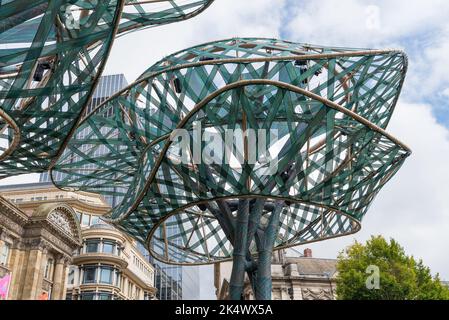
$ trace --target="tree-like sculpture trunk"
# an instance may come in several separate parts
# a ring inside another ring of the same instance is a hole
[[[272,285],[271,268],[271,263],[273,250],[278,230],[280,212],[284,206],[284,202],[277,202],[273,204],[266,204],[265,201],[260,199],[251,201],[247,199],[239,200],[235,227],[234,231],[235,237],[233,259],[233,265],[230,283],[230,289],[229,296],[231,300],[241,300],[244,296],[245,274],[247,274],[256,299],[259,300],[271,300]],[[272,209],[265,227],[261,221],[263,210]],[[254,243],[257,249],[257,255],[253,257],[250,253],[250,246]]]

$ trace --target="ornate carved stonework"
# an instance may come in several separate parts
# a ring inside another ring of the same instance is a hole
[[[16,222],[10,219],[10,218],[3,214],[3,211],[1,215],[0,213],[0,225],[4,228],[2,229],[8,230],[20,235],[21,234],[23,233],[23,229],[21,225],[20,225]]]
[[[70,236],[75,236],[74,232],[71,225],[69,218],[66,213],[61,210],[58,209],[51,212],[48,217],[48,220],[54,224],[64,232],[68,234]]]
[[[305,300],[333,300],[334,298],[330,289],[324,289],[320,288],[318,289],[304,288],[303,290],[302,288],[303,298]]]
[[[50,231],[48,230],[43,230],[42,233],[43,237],[54,246],[54,247],[60,249],[57,251],[62,251],[67,253],[68,254],[73,252],[73,251],[77,246],[72,242],[68,242],[66,238],[59,237]]]
[[[17,206],[9,202],[0,196],[0,240],[11,244],[10,267],[17,269],[11,271],[13,276],[11,293],[9,299],[32,299],[43,292],[51,292],[54,284],[43,277],[45,265],[50,257],[56,262],[55,271],[58,266],[58,278],[62,275],[63,279],[55,279],[55,284],[65,284],[65,272],[71,263],[73,253],[81,244],[81,230],[72,207],[62,203],[41,203],[32,213],[31,210],[23,211]],[[60,297],[63,286],[58,286],[56,294]],[[0,267],[0,278],[2,273],[9,272],[5,267]],[[27,290],[20,291],[18,287],[27,285]],[[28,272],[28,270],[36,270],[36,272]]]
[[[51,244],[40,238],[29,238],[23,240],[24,247],[29,250],[39,250],[44,252],[48,251],[51,247]]]

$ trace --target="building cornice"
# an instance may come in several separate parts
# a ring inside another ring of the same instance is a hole
[[[49,204],[57,202],[67,204],[75,209],[83,212],[87,212],[90,214],[94,214],[103,215],[107,213],[110,209],[110,207],[106,206],[97,205],[90,203],[85,202],[75,198],[69,198],[65,199],[51,199],[36,201],[26,201],[16,205],[23,210],[31,210],[43,204]]]
[[[5,214],[6,215],[19,225],[23,227],[29,220],[29,216],[23,212],[20,208],[13,204],[2,196],[0,196],[0,207],[1,213]]]
[[[94,264],[110,264],[115,265],[122,269],[128,268],[128,262],[122,257],[115,255],[111,254],[97,253],[85,253],[87,254],[82,254],[74,256],[73,260],[73,264],[77,265]]]
[[[82,236],[83,240],[84,240],[92,238],[100,238],[104,237],[111,238],[111,239],[119,241],[123,246],[125,244],[124,243],[128,241],[128,240],[124,234],[123,234],[119,231],[115,229],[90,228],[85,228],[87,229],[82,229]]]
[[[143,281],[142,278],[132,271],[132,270],[128,268],[125,270],[123,270],[123,274],[136,283],[146,291],[155,290],[157,289],[150,284],[149,284]]]

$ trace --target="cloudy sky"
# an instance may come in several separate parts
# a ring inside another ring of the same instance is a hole
[[[133,33],[117,40],[108,63],[105,74],[124,73],[130,83],[149,66],[170,53],[204,42],[233,37],[275,37],[298,42],[327,45],[372,48],[401,48],[409,54],[410,66],[406,84],[395,114],[388,130],[411,147],[414,153],[399,173],[380,194],[363,222],[363,229],[359,234],[310,246],[316,257],[336,258],[337,253],[356,239],[363,242],[373,234],[380,234],[397,239],[405,248],[408,253],[420,258],[444,279],[449,280],[449,256],[446,250],[449,243],[449,168],[448,164],[449,144],[449,2],[445,0],[370,0],[215,0],[214,4],[200,16],[188,21]],[[212,268],[203,268],[201,275],[202,298],[214,298]]]

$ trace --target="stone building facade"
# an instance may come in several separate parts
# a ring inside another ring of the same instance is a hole
[[[132,299],[141,300],[154,298],[156,291],[154,284],[154,267],[138,252],[136,242],[111,226],[101,221],[100,217],[111,210],[102,197],[87,193],[78,193],[59,190],[50,183],[35,183],[30,185],[0,186],[0,299],[18,300],[23,299],[40,300],[77,299],[89,300],[110,299]],[[2,290],[7,292],[7,296],[2,294]]]
[[[301,257],[292,257],[286,256],[285,251],[279,251],[273,254],[272,269],[272,300],[336,300],[336,278],[337,274],[336,265],[337,261],[330,259],[320,259],[312,257],[312,250],[306,249]],[[223,263],[216,264],[214,268],[215,274],[215,284],[217,300],[228,300],[229,283],[232,267],[231,261]],[[253,300],[254,298],[250,284],[248,279],[245,280],[244,296],[246,300]]]
[[[135,244],[130,238],[109,225],[105,224],[95,224],[82,229],[83,245],[74,255],[73,264],[69,269],[66,300],[153,300],[156,294],[156,288],[154,287],[155,273],[153,266],[149,264],[136,248]]]
[[[58,299],[63,299],[65,295],[65,276],[72,259],[72,254],[81,244],[81,233],[74,210],[69,206],[63,203],[49,204],[39,204],[32,212],[27,212],[15,206],[0,196],[0,251],[2,255],[0,263],[0,278],[9,279],[7,285],[7,295],[1,297],[13,300]]]

